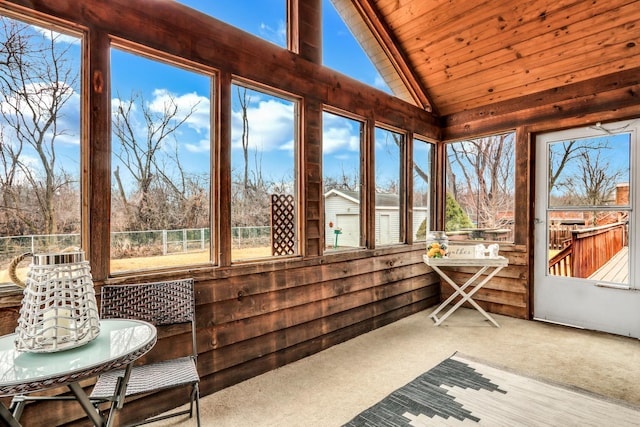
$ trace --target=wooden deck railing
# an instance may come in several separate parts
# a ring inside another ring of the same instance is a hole
[[[559,276],[564,276],[571,277],[571,271],[572,273],[571,265],[573,257],[572,255],[573,251],[573,245],[569,244],[570,245],[565,246],[562,250],[552,257],[548,262],[549,274]]]
[[[603,226],[573,230],[570,243],[557,254],[550,259],[548,263],[549,273],[553,275],[573,277],[586,278],[607,262],[627,244],[627,223],[616,223]]]

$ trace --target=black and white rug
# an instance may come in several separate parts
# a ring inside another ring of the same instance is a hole
[[[352,419],[345,427],[444,426],[473,425],[498,427],[505,426],[640,426],[640,408],[600,396],[572,387],[564,386],[523,376],[455,354]]]

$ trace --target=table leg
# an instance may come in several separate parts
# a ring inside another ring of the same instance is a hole
[[[467,294],[463,291],[473,284],[489,267],[485,266],[469,279],[460,287],[445,273],[435,266],[431,266],[454,288],[454,293],[444,302],[429,316],[434,319],[436,327],[440,324],[460,307],[463,303],[467,301],[486,318],[497,327],[500,325],[481,307],[471,298],[475,293],[479,290],[504,267],[501,266],[497,267],[479,283],[475,285],[474,289]],[[458,296],[459,294],[462,298],[442,316],[438,319],[437,314],[439,312]]]
[[[436,266],[431,267],[446,281],[453,287],[455,292],[437,308],[431,313],[430,317],[434,318],[434,321],[437,317],[437,314],[451,303],[456,297],[470,285],[487,270],[488,267],[484,267],[481,269],[471,278],[460,287],[451,279],[449,278],[447,274]]]
[[[21,427],[21,424],[19,422],[2,402],[0,402],[0,418],[5,421],[7,426],[12,427]]]
[[[461,292],[462,298],[452,307],[450,311],[443,316],[440,321],[442,321],[456,310],[466,301],[467,301],[487,319],[491,322],[497,327],[500,327],[498,323],[479,305],[471,297],[478,291],[494,276],[503,268],[501,267],[496,268],[486,277],[479,283],[475,285],[474,289],[468,293]]]
[[[93,424],[97,427],[105,427],[105,421],[97,408],[93,406],[89,398],[82,387],[76,382],[68,384],[68,387],[72,392],[75,396],[77,400]]]

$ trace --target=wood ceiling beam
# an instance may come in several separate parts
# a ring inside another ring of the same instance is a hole
[[[438,112],[425,89],[409,64],[404,54],[399,48],[399,44],[380,15],[376,7],[372,4],[372,0],[351,0],[354,6],[388,58],[415,101],[419,106],[432,113],[438,116]]]

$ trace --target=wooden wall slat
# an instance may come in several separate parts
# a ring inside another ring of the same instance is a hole
[[[443,140],[453,140],[481,134],[513,129],[519,126],[534,126],[538,129],[556,129],[572,125],[578,125],[605,120],[605,117],[626,118],[638,113],[640,105],[640,66],[585,82],[575,83],[552,89],[536,94],[497,103],[482,108],[472,109],[464,112],[443,117]],[[629,108],[626,114],[623,108]]]

